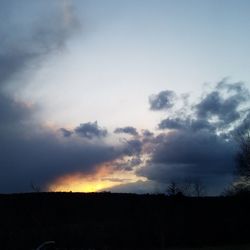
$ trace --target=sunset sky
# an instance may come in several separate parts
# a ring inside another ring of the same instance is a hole
[[[151,193],[163,192],[171,181],[200,180],[206,186],[209,194],[217,194],[233,181],[235,164],[234,158],[238,148],[233,136],[237,131],[250,126],[250,48],[250,1],[246,0],[101,0],[0,0],[0,187],[0,193],[32,191],[32,186],[36,186],[45,191],[71,191],[90,192],[101,191]]]

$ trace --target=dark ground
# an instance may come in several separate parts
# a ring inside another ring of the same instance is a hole
[[[56,241],[58,248],[67,249],[142,249],[164,249],[175,246],[182,247],[193,247],[250,244],[250,197],[207,197],[203,198],[169,197],[162,195],[145,195],[98,193],[92,194],[70,193],[31,193],[26,194],[0,195],[0,249],[26,249],[33,249],[43,242],[50,240]]]

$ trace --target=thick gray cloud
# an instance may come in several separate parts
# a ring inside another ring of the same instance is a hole
[[[153,110],[157,111],[158,110],[168,109],[173,107],[175,98],[176,96],[174,92],[172,91],[166,90],[161,92],[156,95],[152,95],[149,97],[150,109]]]
[[[135,128],[131,126],[126,126],[128,127],[116,128],[114,132],[115,133],[121,133],[130,134],[135,136],[139,134],[138,133],[136,129],[137,128]]]
[[[4,95],[0,92],[0,126],[3,128],[4,125],[6,127],[16,125],[17,122],[25,121],[25,120],[29,119],[30,116],[32,112],[32,109],[28,109],[25,105],[26,104],[19,103],[11,99],[12,98]]]
[[[93,122],[82,123],[73,130],[66,129],[64,128],[60,128],[59,130],[62,134],[65,137],[69,137],[75,134],[76,135],[82,138],[88,139],[91,140],[95,138],[99,138],[99,139],[103,138],[107,136],[108,132],[106,129],[99,127],[97,121],[94,122],[92,123]]]
[[[201,174],[211,173],[218,174],[231,173],[233,168],[234,144],[230,141],[228,142],[217,136],[208,132],[195,132],[195,133],[183,131],[176,131],[168,134],[163,134],[158,140],[158,142],[155,146],[155,151],[152,156],[151,162],[154,164],[166,164],[166,172],[172,172],[176,177],[179,175],[178,170],[181,170],[182,173],[186,175]],[[160,175],[162,179],[169,178],[169,176]],[[169,166],[174,166],[168,169]],[[180,169],[177,168],[179,164]]]
[[[0,182],[0,192],[23,192],[32,190],[30,184],[32,182],[46,189],[46,185],[58,177],[68,174],[79,172],[88,174],[97,172],[100,164],[112,161],[117,159],[122,158],[126,155],[132,157],[131,164],[136,164],[136,157],[140,154],[141,148],[141,142],[134,140],[129,140],[115,146],[115,147],[102,141],[98,140],[94,142],[85,137],[81,140],[76,140],[77,138],[67,136],[65,137],[48,130],[42,128],[35,124],[26,123],[32,114],[32,109],[17,103],[7,98],[1,98],[0,115],[1,115],[0,130],[0,147],[1,151],[0,164],[1,169]],[[5,112],[11,111],[10,114]]]
[[[16,192],[29,191],[31,181],[43,187],[48,183],[57,177],[65,174],[77,172],[88,173],[97,171],[98,164],[116,159],[118,157],[122,156],[127,149],[128,145],[124,145],[115,148],[110,145],[103,143],[88,143],[89,140],[79,141],[61,137],[49,130],[43,129],[36,124],[29,123],[33,110],[21,104],[15,102],[8,98],[0,96],[1,103],[0,110],[0,147],[1,151],[0,164],[1,169],[0,182],[0,192]]]
[[[158,129],[162,129],[187,130],[191,130],[195,131],[202,130],[209,130],[214,131],[215,129],[214,125],[210,123],[205,119],[192,119],[189,117],[182,119],[177,117],[175,118],[167,118],[161,121],[158,126],[160,128]]]
[[[130,171],[134,170],[135,167],[139,166],[142,162],[142,161],[139,155],[138,154],[134,156],[133,156],[130,154],[128,155],[133,157],[131,159],[127,159],[124,161],[117,162],[113,164],[113,169],[115,170],[119,170]]]
[[[199,103],[195,107],[197,113],[196,113],[199,118],[206,119],[217,118],[218,120],[217,126],[224,127],[228,127],[234,122],[241,118],[241,113],[239,109],[241,105],[248,101],[250,96],[249,91],[245,88],[243,83],[237,83],[233,84],[231,83],[227,83],[225,80],[218,83],[214,91],[212,91],[203,97]]]
[[[101,138],[107,136],[107,130],[100,127],[98,125],[97,121],[93,123],[90,122],[86,123],[79,124],[81,125],[77,127],[76,126],[75,131],[74,129],[75,133],[82,137],[89,139],[97,138]]]
[[[159,129],[185,129],[190,126],[189,121],[190,120],[186,121],[188,120],[181,120],[183,119],[176,117],[178,118],[167,118],[161,121],[159,125]]]
[[[249,93],[243,83],[228,83],[225,79],[216,85],[210,92],[204,94],[198,103],[190,106],[186,115],[178,116],[179,110],[161,121],[157,127],[161,130],[167,129],[169,133],[162,133],[148,141],[151,145],[150,158],[145,166],[137,170],[137,174],[159,183],[168,183],[173,180],[179,181],[187,178],[200,179],[206,184],[215,192],[224,187],[232,180],[235,166],[235,156],[237,149],[237,145],[233,137],[234,131],[241,129],[242,126],[250,128],[249,117],[250,113],[246,106],[249,105],[248,99]]]
[[[225,187],[226,183],[232,180],[232,175],[234,171],[234,157],[237,148],[234,141],[227,141],[222,137],[207,131],[178,130],[156,137],[153,143],[153,149],[151,158],[144,167],[138,170],[137,174],[146,177],[151,180],[161,183],[168,183],[173,180],[178,182],[188,178],[199,179],[211,188],[214,186],[218,188],[217,193],[220,185]]]
[[[133,139],[135,140],[125,140],[127,146],[124,150],[124,154],[130,156],[136,155],[140,155],[140,154],[142,150],[143,144],[141,140]]]
[[[52,53],[60,51],[63,49],[68,39],[77,29],[79,25],[73,9],[70,4],[63,4],[63,2],[49,1],[48,0],[36,2],[28,0],[21,3],[18,1],[1,1],[0,8],[0,18],[2,21],[0,25],[1,40],[0,55],[0,86],[4,84],[10,84],[10,80],[12,80],[19,76],[21,76],[17,74],[22,73],[22,78],[36,68],[46,57]]]

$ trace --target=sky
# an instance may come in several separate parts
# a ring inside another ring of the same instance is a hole
[[[0,193],[29,192],[36,186],[46,191],[70,191],[91,192],[100,191],[150,193],[164,192],[170,182],[201,181],[206,186],[208,194],[219,194],[234,180],[235,158],[238,147],[234,139],[236,132],[249,127],[250,117],[249,109],[250,81],[249,71],[250,61],[250,28],[250,1],[237,0],[187,0],[136,0],[132,1],[110,0],[37,0],[0,0],[0,171]]]

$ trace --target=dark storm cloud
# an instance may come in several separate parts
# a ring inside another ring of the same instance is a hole
[[[76,126],[75,131],[74,129],[75,133],[81,137],[87,138],[88,139],[99,138],[106,137],[107,135],[107,130],[100,127],[98,125],[97,121],[93,123],[90,122],[86,123],[79,124],[81,125],[77,127]]]
[[[79,172],[89,174],[93,173],[98,170],[99,165],[127,156],[132,157],[129,163],[131,166],[139,163],[138,158],[141,148],[141,143],[135,140],[127,141],[115,146],[99,141],[94,142],[87,139],[77,140],[71,136],[60,136],[52,131],[41,128],[35,124],[26,123],[32,114],[32,109],[17,103],[7,98],[1,98],[0,115],[1,115],[0,130],[0,145],[1,151],[0,164],[1,168],[0,183],[0,192],[23,192],[32,190],[30,184],[32,182],[44,188],[51,182],[62,175]],[[5,112],[11,110],[11,116]]]
[[[213,173],[214,174],[227,174],[231,173],[233,168],[234,146],[232,142],[228,142],[219,137],[208,132],[204,132],[186,133],[186,130],[181,132],[172,132],[163,136],[160,143],[156,145],[155,150],[148,168],[143,169],[143,174],[149,174],[157,171],[157,163],[160,167],[165,166],[165,174],[159,173],[158,177],[162,180],[175,176],[175,177],[192,176],[201,176]]]
[[[244,126],[249,128],[249,119],[250,115],[249,110],[245,108],[250,105],[248,101],[249,93],[243,83],[228,83],[225,79],[216,85],[210,92],[204,94],[198,103],[189,106],[188,112],[180,117],[177,115],[182,112],[178,110],[170,116],[161,121],[158,127],[160,130],[169,129],[168,133],[162,133],[149,141],[151,152],[151,156],[146,165],[137,171],[138,175],[146,177],[151,180],[161,183],[167,183],[173,180],[179,180],[189,178],[200,179],[212,188],[212,186],[217,187],[217,191],[232,180],[235,165],[234,158],[237,150],[237,146],[233,137],[234,131]]]
[[[121,133],[130,134],[135,136],[139,134],[138,133],[136,129],[136,128],[129,126],[126,127],[118,128],[115,129],[114,133]]]
[[[172,91],[166,90],[161,92],[156,95],[152,95],[149,97],[150,109],[153,110],[157,111],[158,110],[168,109],[173,107],[175,98],[176,96],[174,92]]]
[[[44,187],[50,182],[56,178],[65,174],[78,172],[87,173],[91,173],[96,171],[99,164],[113,160],[118,157],[123,156],[130,146],[125,144],[115,148],[105,143],[91,143],[86,140],[74,140],[69,137],[60,137],[55,133],[28,122],[33,114],[33,109],[26,106],[20,103],[15,102],[8,98],[0,96],[0,139],[0,147],[1,151],[0,164],[1,169],[0,182],[0,192],[17,192],[30,191],[30,185],[31,181],[39,186]]]
[[[146,177],[151,180],[161,183],[168,183],[173,180],[178,182],[188,178],[199,179],[206,183],[211,189],[212,186],[225,185],[225,183],[232,180],[232,175],[234,171],[234,157],[237,148],[233,140],[225,140],[222,136],[218,136],[208,131],[199,131],[185,130],[183,131],[174,131],[167,134],[163,134],[155,140],[152,157],[147,163],[145,167],[141,168],[137,173],[138,175]]]
[[[135,140],[125,141],[115,147],[104,142],[97,141],[93,143],[87,139],[77,140],[71,136],[66,136],[70,131],[63,130],[64,136],[60,137],[56,133],[40,127],[36,124],[30,123],[34,111],[33,108],[14,101],[10,98],[0,95],[0,139],[0,147],[1,151],[0,164],[1,169],[0,182],[0,192],[20,192],[31,191],[31,182],[44,188],[51,182],[62,175],[75,173],[78,172],[90,174],[98,170],[99,165],[121,158],[127,155],[133,157],[130,164],[136,164],[135,160],[141,149],[141,143]]]
[[[1,176],[1,192],[18,192],[30,190],[29,183],[32,181],[42,187],[45,187],[47,183],[62,175],[76,172],[87,173],[93,173],[97,170],[97,165],[107,161],[113,160],[117,156],[116,152],[112,147],[99,145],[85,145],[69,144],[63,145],[55,140],[51,134],[47,136],[43,134],[43,137],[34,137],[30,140],[27,141],[22,138],[9,139],[1,142],[2,151],[5,155],[0,159],[3,173]],[[2,143],[6,143],[3,146]]]

